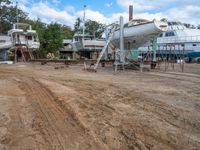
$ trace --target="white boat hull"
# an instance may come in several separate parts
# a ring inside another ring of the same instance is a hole
[[[0,50],[3,49],[8,49],[12,47],[12,45],[11,40],[9,36],[0,36]]]
[[[167,23],[162,21],[153,21],[151,22],[143,23],[141,24],[124,27],[124,31],[123,35],[124,41],[124,48],[125,50],[129,50],[134,49],[139,47],[143,44],[149,41],[155,37],[156,37],[162,32],[166,31],[167,29]],[[113,37],[111,41],[113,45],[117,48],[120,48],[119,40],[120,38],[120,31],[119,29],[114,32]]]

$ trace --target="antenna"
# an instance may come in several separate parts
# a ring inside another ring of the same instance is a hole
[[[86,5],[84,5],[84,10],[83,23],[83,40],[84,42],[85,29],[85,17]],[[83,44],[84,44],[84,43],[83,42]]]
[[[18,12],[18,1],[16,1],[16,11],[17,23],[17,30],[18,28],[19,19]]]

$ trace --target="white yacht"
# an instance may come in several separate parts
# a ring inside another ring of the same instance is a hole
[[[171,50],[177,55],[179,55],[179,53],[184,53],[185,56],[190,58],[193,57],[200,57],[200,30],[198,29],[192,28],[188,28],[184,26],[185,25],[179,22],[168,22],[168,27],[167,31],[161,33],[157,38],[157,44],[156,48],[157,52],[157,56],[159,54],[169,55],[167,54],[171,53],[170,50]],[[141,51],[144,53],[149,50],[151,50],[151,42],[147,42],[146,44],[141,47],[140,47],[136,50]]]
[[[169,45],[173,46],[172,47],[171,49],[176,51],[183,50],[184,50],[185,55],[189,57],[194,57],[199,55],[200,57],[200,30],[198,29],[196,29],[186,28],[182,23],[178,22],[168,22],[168,30],[165,32],[161,33],[157,39],[157,50],[163,51],[164,52],[167,50],[169,50]]]

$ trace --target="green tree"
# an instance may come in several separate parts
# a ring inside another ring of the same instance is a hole
[[[33,29],[37,31],[39,40],[40,42],[40,51],[39,51],[41,55],[47,54],[46,53],[46,49],[45,51],[46,43],[45,35],[46,27],[47,25],[44,23],[38,18],[36,21],[31,21],[33,22],[29,24],[31,24]]]
[[[45,31],[44,39],[45,39],[44,47],[47,52],[50,52],[56,54],[60,47],[61,48],[63,45],[63,41],[64,37],[62,33],[62,28],[60,27],[63,27],[59,24],[55,23],[52,23],[48,25],[46,30]]]
[[[82,33],[82,29],[83,31],[81,24],[82,22],[80,18],[77,18],[74,25],[74,33]]]
[[[101,38],[102,35],[104,31],[104,25],[98,22],[91,20],[87,20],[85,23],[85,33],[91,35],[92,35],[97,38]],[[82,22],[80,18],[77,18],[75,23],[74,26],[74,33],[80,33],[84,32],[81,30],[83,30],[82,25],[81,27]]]
[[[92,35],[97,38],[101,38],[104,31],[104,25],[95,21],[89,20],[87,20],[85,24],[85,32],[89,34],[90,35]]]
[[[68,26],[64,25],[61,26],[61,31],[63,35],[64,38],[71,39],[73,37],[73,33],[72,29]]]

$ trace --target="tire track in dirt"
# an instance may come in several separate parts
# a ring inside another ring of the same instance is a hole
[[[80,108],[78,109],[83,113],[94,115],[96,119],[92,127],[96,134],[98,132],[98,137],[103,139],[102,137],[102,133],[94,130],[98,129],[102,129],[104,127],[108,129],[112,127],[113,134],[119,135],[114,140],[118,140],[123,136],[127,140],[120,143],[125,146],[135,146],[139,143],[143,144],[143,147],[151,147],[149,142],[152,141],[161,143],[164,145],[169,145],[175,149],[188,146],[186,144],[182,145],[176,142],[186,142],[190,140],[190,145],[197,145],[194,143],[199,142],[192,139],[191,140],[188,136],[199,132],[200,125],[198,122],[199,115],[197,114],[195,119],[191,112],[176,108],[172,107],[162,102],[151,99],[146,97],[140,93],[132,91],[126,90],[117,86],[109,86],[103,85],[98,82],[89,83],[83,80],[65,80],[60,81],[56,80],[56,82],[76,90],[81,94],[75,96],[77,96],[76,106]],[[116,106],[119,103],[131,106],[129,111],[126,117],[122,116]],[[162,134],[156,132],[156,127],[152,125],[159,126],[156,122],[167,128],[172,128],[172,131],[163,131]],[[115,119],[120,120],[119,126],[112,126],[112,121]],[[137,139],[143,135],[149,140],[148,142],[142,138]],[[143,118],[138,118],[141,112]],[[176,137],[183,136],[181,140]],[[167,136],[172,136],[169,140]],[[86,116],[91,119],[92,116]],[[97,124],[101,121],[101,125]],[[99,95],[95,95],[96,92]],[[124,119],[127,117],[129,119]],[[151,130],[151,125],[153,128]],[[84,123],[87,124],[87,121]],[[78,85],[75,83],[79,83]],[[108,127],[104,126],[108,125]],[[193,131],[189,130],[192,129]]]
[[[45,144],[48,145],[47,149],[83,149],[102,149],[104,145],[100,145],[80,124],[70,111],[66,109],[64,110],[60,108],[55,101],[56,99],[53,94],[40,83],[32,78],[24,78],[20,81],[22,81],[20,84],[21,89],[25,91],[27,95],[27,98],[34,108],[37,113],[35,120],[33,122],[33,127],[43,135],[43,137],[47,143]]]

